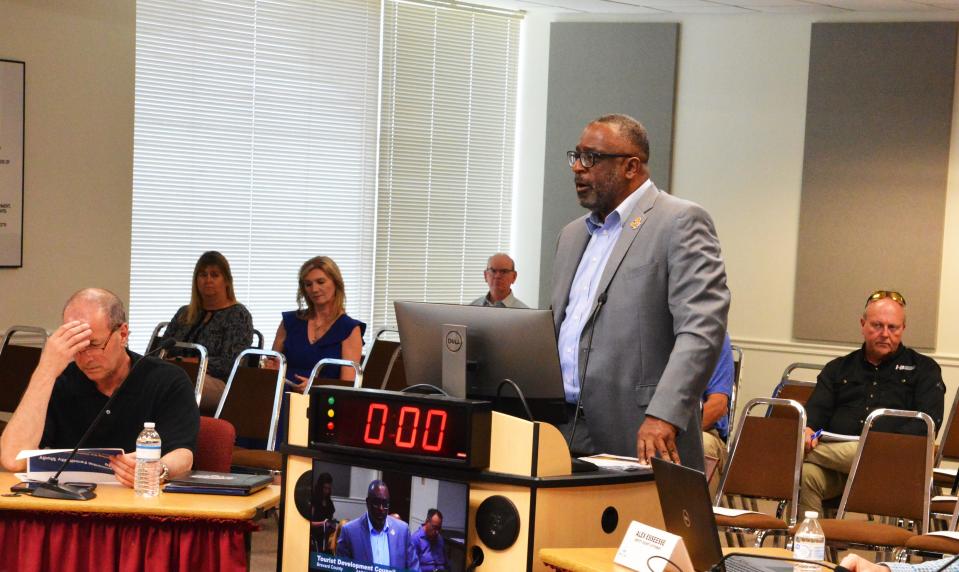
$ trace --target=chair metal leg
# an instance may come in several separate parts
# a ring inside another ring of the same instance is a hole
[[[733,534],[725,530],[724,534],[727,546],[731,547],[740,546],[736,542],[736,535]]]
[[[746,547],[746,542],[745,535],[742,533],[737,533],[737,546],[742,547]],[[748,507],[747,501],[746,497],[738,496],[742,508],[745,510],[755,510]]]
[[[779,502],[777,507],[776,514],[776,518],[782,519],[788,502],[784,500]]]
[[[768,530],[762,530],[757,533],[755,542],[754,546],[757,548],[762,548],[765,539],[769,532]]]
[[[827,546],[828,561],[835,563],[838,563],[838,556],[839,552],[835,547],[831,546]]]

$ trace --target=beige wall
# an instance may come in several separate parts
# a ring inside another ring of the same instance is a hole
[[[725,253],[733,299],[729,325],[734,342],[744,347],[746,357],[741,404],[751,397],[768,396],[786,364],[798,361],[821,363],[850,350],[850,346],[797,343],[791,338],[803,148],[811,17],[758,17],[742,19],[694,19],[683,24],[673,192],[702,204],[714,215]],[[957,143],[954,137],[947,206],[939,315],[940,327],[934,356],[941,363],[949,391],[947,404],[959,385],[959,332],[954,324],[959,308],[950,293],[959,283],[959,216],[955,216],[959,199]],[[888,217],[862,232],[895,232],[895,212]],[[851,307],[847,319],[856,322],[862,309]],[[907,297],[913,306],[924,301]],[[801,286],[816,289],[816,283]],[[959,121],[953,120],[954,134]],[[908,326],[904,341],[909,342]]]
[[[750,398],[769,395],[785,366],[796,361],[823,363],[852,347],[798,343],[791,336],[806,103],[806,92],[811,24],[815,21],[918,20],[955,19],[955,15],[928,13],[917,14],[897,13],[835,17],[800,15],[700,16],[636,19],[640,21],[681,21],[672,183],[672,193],[701,203],[714,215],[723,247],[733,299],[729,323],[732,339],[746,351],[741,404]],[[959,297],[951,294],[959,285],[959,137],[954,135],[947,205],[936,358],[943,367],[950,403],[959,381]],[[546,54],[533,51],[524,63],[524,90],[519,125],[537,125],[545,113],[545,94],[538,86],[546,85]],[[534,186],[537,175],[542,182],[542,133],[539,140],[527,135],[525,145],[533,156],[519,158],[516,176],[520,193],[541,194]],[[538,258],[522,256],[534,237],[520,231],[517,235],[517,267],[538,264]],[[548,20],[532,17],[526,24],[548,44]],[[895,212],[885,219],[863,232],[895,232]],[[537,212],[516,212],[513,220],[538,220]],[[849,321],[857,321],[860,308],[849,308]],[[953,123],[954,133],[959,133],[959,117]],[[905,294],[911,305],[923,303]],[[538,284],[522,285],[535,293]],[[569,200],[574,200],[571,182]]]
[[[0,269],[0,330],[14,324],[40,325],[49,329],[58,326],[61,306],[67,295],[81,287],[95,285],[110,288],[127,301],[129,288],[134,100],[135,33],[135,2],[124,0],[0,0],[0,58],[26,61],[24,233],[24,263],[21,269]]]

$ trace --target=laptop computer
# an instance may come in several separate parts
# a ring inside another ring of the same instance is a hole
[[[682,538],[695,571],[732,572],[793,572],[795,561],[778,557],[732,553],[724,557],[705,475],[699,471],[653,457],[651,462],[667,531]],[[834,566],[826,564],[827,569]]]
[[[204,471],[192,471],[186,475],[173,479],[163,488],[164,492],[177,493],[211,494],[235,496],[248,496],[264,488],[273,482],[272,475],[227,473]]]
[[[724,557],[721,546],[705,475],[699,471],[657,458],[651,458],[652,466],[665,524],[666,530],[682,538],[694,568],[698,571],[709,571]]]

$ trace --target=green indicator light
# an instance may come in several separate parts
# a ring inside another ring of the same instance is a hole
[[[335,398],[331,396],[328,399],[328,404],[332,406],[335,402]]]

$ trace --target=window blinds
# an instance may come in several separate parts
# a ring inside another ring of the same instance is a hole
[[[137,14],[136,102],[131,279],[131,348],[142,349],[157,322],[169,320],[178,307],[189,302],[193,264],[204,250],[220,250],[231,263],[238,300],[248,307],[269,345],[280,319],[280,312],[295,307],[298,267],[310,257],[325,253],[340,264],[347,286],[347,312],[360,316],[369,311],[375,171],[380,9],[378,1],[248,0],[203,1],[139,0]]]
[[[368,332],[393,325],[392,299],[467,302],[486,291],[481,274],[490,253],[509,249],[516,76],[520,20],[515,15],[430,3],[383,0],[227,0],[211,1],[139,0],[137,14],[136,101],[131,278],[131,348],[142,351],[154,326],[189,301],[193,264],[204,250],[219,250],[230,260],[238,299],[250,310],[269,347],[282,311],[295,307],[297,269],[303,261],[320,253],[333,257],[345,275],[348,313],[370,325]]]
[[[513,145],[520,19],[513,17],[468,10],[453,10],[441,5],[392,1],[386,3],[383,31],[383,78],[376,245],[373,296],[373,322],[382,327],[395,328],[392,301],[397,299],[465,303],[487,292],[482,273],[489,255],[510,249]]]

